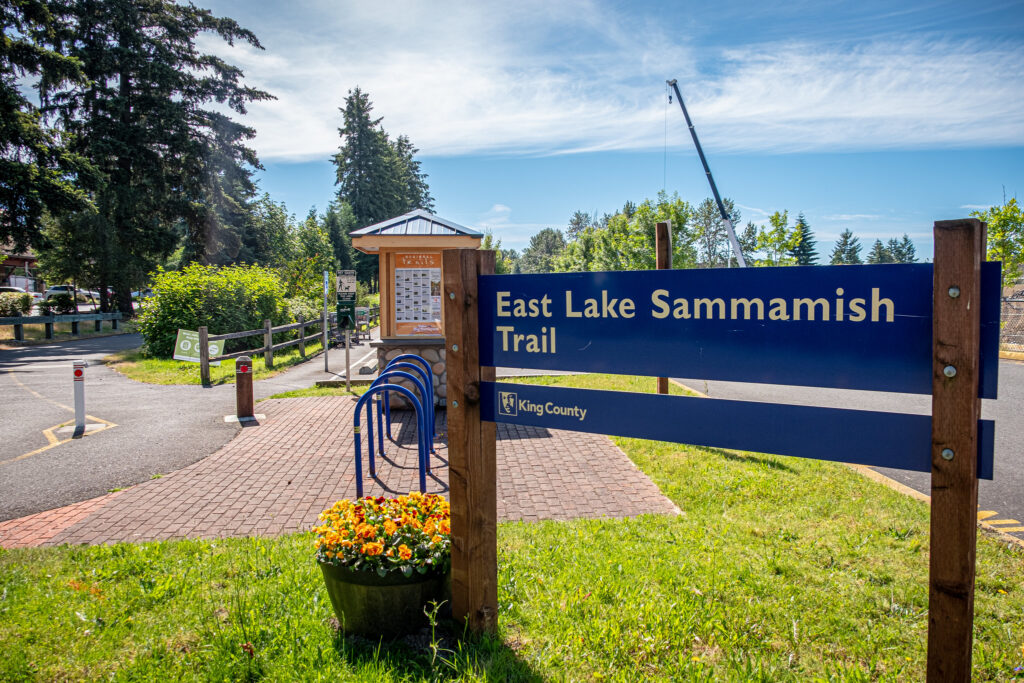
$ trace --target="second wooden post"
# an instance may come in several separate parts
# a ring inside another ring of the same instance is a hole
[[[656,269],[660,270],[672,268],[671,227],[671,222],[658,222],[656,225]],[[669,394],[668,377],[657,377],[657,394]]]
[[[481,381],[494,381],[494,368],[480,368],[477,276],[494,273],[494,251],[458,248],[443,252],[443,305],[448,380],[447,399],[449,478],[451,510],[452,612],[457,621],[466,620],[473,631],[493,631],[497,620],[496,459],[496,424],[480,421]]]

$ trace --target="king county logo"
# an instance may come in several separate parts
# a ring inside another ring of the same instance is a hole
[[[517,394],[514,392],[499,392],[499,414],[510,416],[517,416],[518,413],[517,408]]]

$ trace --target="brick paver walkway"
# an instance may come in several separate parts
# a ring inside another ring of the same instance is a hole
[[[246,428],[221,450],[190,466],[117,493],[62,508],[0,523],[0,545],[6,547],[150,540],[189,537],[273,535],[311,528],[320,512],[338,499],[355,497],[352,419],[355,401],[347,396],[266,400],[258,408],[267,418],[258,426]],[[605,436],[498,424],[497,464],[499,520],[568,519],[582,517],[624,517],[647,513],[678,513],[676,506]],[[414,426],[411,412],[394,412],[395,436],[401,447],[387,441],[385,458],[378,460],[378,481],[365,481],[365,495],[390,495],[418,488]],[[427,491],[447,493],[446,445],[440,443]],[[440,437],[444,432],[445,411],[438,411]]]

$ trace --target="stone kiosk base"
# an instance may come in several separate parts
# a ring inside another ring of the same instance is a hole
[[[409,353],[419,355],[431,365],[434,385],[434,403],[438,406],[446,406],[446,352],[444,338],[428,338],[422,339],[410,338],[408,339],[384,339],[370,343],[377,350],[378,372],[383,372],[388,362],[400,355]],[[393,392],[390,399],[392,407],[409,408],[405,400]],[[407,379],[396,382],[410,389],[415,394],[419,393]]]

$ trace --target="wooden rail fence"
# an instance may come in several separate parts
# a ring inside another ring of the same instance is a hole
[[[123,318],[120,312],[112,313],[89,313],[41,316],[0,317],[0,325],[10,325],[14,327],[14,339],[18,341],[24,340],[24,333],[23,326],[27,324],[45,324],[45,339],[52,339],[54,335],[54,325],[60,323],[70,323],[72,335],[80,335],[79,323],[93,321],[95,326],[95,331],[101,331],[103,321],[110,321],[112,330],[118,330],[118,323]]]

